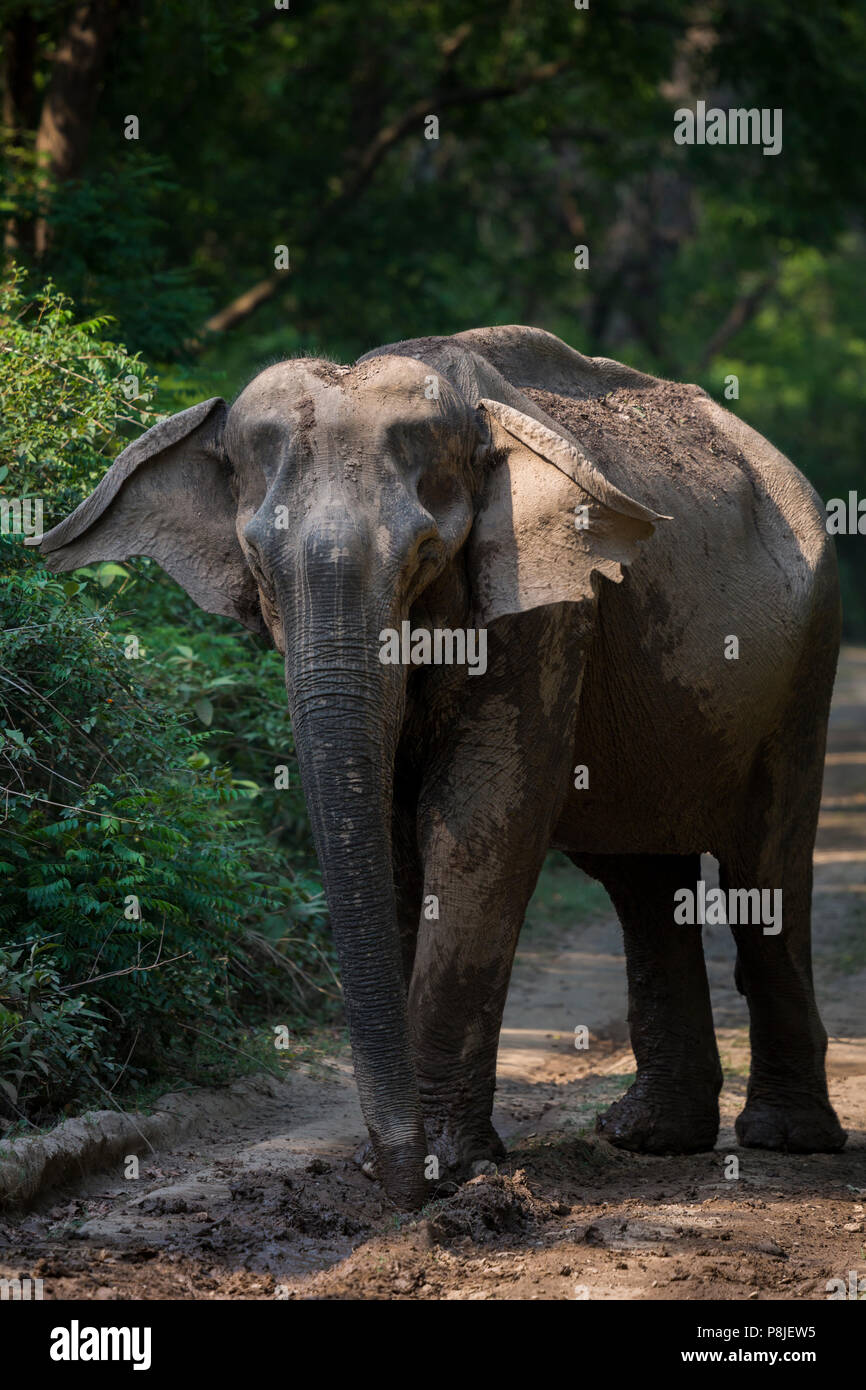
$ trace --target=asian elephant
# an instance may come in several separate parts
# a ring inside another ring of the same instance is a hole
[[[750,1006],[752,1069],[737,1133],[742,1145],[803,1152],[838,1150],[846,1139],[827,1097],[825,1035],[814,1000],[810,954],[811,862],[840,626],[836,563],[817,494],[783,455],[699,388],[662,381],[603,358],[585,358],[545,331],[512,325],[388,345],[347,366],[304,357],[267,367],[230,406],[214,398],[160,422],[122,452],[91,495],[41,542],[53,569],[151,555],[203,607],[269,636],[284,656],[289,711],[339,956],[357,1082],[380,1179],[394,1203],[410,1209],[432,1194],[425,1158],[459,1172],[503,1153],[491,1121],[499,1029],[517,937],[545,854],[557,847],[607,887],[624,929],[636,1082],[599,1122],[601,1132],[623,1148],[659,1153],[713,1148],[721,1077],[699,926],[675,920],[675,894],[698,884],[702,851],[719,858],[722,889],[783,890],[782,930],[737,924],[737,981]],[[389,633],[419,633],[486,634],[486,667],[446,659],[416,665],[384,658]]]

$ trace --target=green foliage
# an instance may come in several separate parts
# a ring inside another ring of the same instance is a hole
[[[99,1052],[105,1029],[103,1016],[89,1006],[82,995],[72,995],[62,986],[59,972],[51,967],[51,952],[57,949],[55,942],[34,940],[28,947],[0,948],[0,1109],[16,1114],[40,1113],[48,1103],[53,1109],[80,1090],[82,1072],[100,1066],[104,1072],[113,1069],[105,1059],[100,1063]]]
[[[24,270],[13,265],[0,290],[0,484],[20,497],[35,496],[50,500],[62,516],[96,485],[128,431],[139,432],[157,420],[152,407],[156,385],[138,354],[133,355],[104,336],[109,319],[104,315],[77,323],[70,300],[49,282],[29,291]]]
[[[311,862],[313,855],[287,707],[282,656],[274,650],[262,650],[256,641],[230,622],[196,621],[192,600],[173,604],[173,622],[147,620],[145,603],[138,603],[136,591],[129,591],[129,605],[137,617],[136,632],[141,634],[154,690],[194,714],[197,727],[210,730],[206,751],[200,750],[201,766],[224,764],[231,766],[234,782],[251,794],[251,811],[269,842],[279,846],[300,865]],[[288,788],[275,789],[275,766],[287,767]],[[189,624],[184,623],[185,640],[178,642],[178,608],[189,610]],[[119,634],[125,629],[120,617],[113,624]]]
[[[19,944],[2,958],[0,1049],[12,1080],[0,1092],[0,1117],[39,1119],[124,1077],[125,1085],[177,1063],[202,1037],[227,1043],[242,1024],[277,1008],[281,1019],[315,1015],[335,992],[321,887],[314,877],[278,658],[254,638],[202,613],[152,563],[104,564],[55,578],[15,535],[0,536],[0,882],[0,941]],[[22,497],[38,491],[49,510],[62,514],[101,477],[126,425],[148,425],[156,384],[141,363],[105,337],[101,320],[78,325],[66,300],[48,285],[28,300],[16,273],[3,291],[4,334],[0,391],[3,487]],[[275,793],[272,773],[277,760],[293,767],[290,792]],[[139,379],[130,414],[125,388],[129,374]]]
[[[301,870],[293,874],[250,810],[251,787],[204,751],[209,735],[199,722],[193,727],[182,696],[174,706],[159,695],[110,629],[86,579],[60,582],[35,563],[22,569],[16,540],[0,540],[0,758],[6,802],[0,857],[2,938],[32,942],[50,936],[59,978],[99,1002],[107,1023],[100,1041],[99,1073],[112,1070],[132,1051],[131,1078],[172,1050],[183,1031],[227,1037],[238,1024],[238,1003],[285,1001],[294,1010],[311,1010],[330,972],[319,940],[324,914],[318,885]],[[93,1016],[85,1012],[63,1021],[90,1034]]]
[[[617,0],[579,12],[574,7],[373,0],[361,10],[329,0],[297,0],[286,13],[229,0],[203,14],[181,4],[160,6],[144,24],[130,22],[108,81],[91,151],[90,181],[118,157],[119,132],[134,89],[145,148],[165,160],[166,186],[151,203],[170,265],[190,269],[218,307],[272,272],[274,245],[289,244],[293,265],[278,302],[244,328],[247,371],[263,352],[331,342],[346,359],[380,342],[494,322],[568,323],[567,337],[596,350],[654,342],[656,351],[685,316],[704,344],[717,325],[716,307],[681,299],[668,311],[664,290],[681,248],[703,237],[703,201],[719,198],[730,211],[727,250],[744,270],[773,256],[784,239],[828,249],[862,206],[866,185],[859,154],[866,27],[862,6],[837,0],[801,12],[784,0],[714,0],[697,15],[689,0]],[[673,110],[685,101],[718,93],[743,104],[784,108],[784,155],[767,159],[756,150],[674,146]],[[576,240],[592,243],[591,275],[574,274],[571,249]],[[439,116],[439,139],[424,139],[424,110]],[[719,275],[724,314],[738,285]],[[124,203],[113,215],[121,227],[130,210]]]
[[[111,316],[121,323],[124,337],[151,360],[173,356],[185,339],[193,334],[208,312],[209,296],[192,282],[190,269],[167,265],[167,224],[155,210],[159,206],[167,217],[172,203],[181,192],[167,175],[167,162],[133,150],[113,159],[92,180],[71,182],[57,189],[52,200],[52,230],[63,250],[62,264],[57,267],[64,289],[83,310]]]

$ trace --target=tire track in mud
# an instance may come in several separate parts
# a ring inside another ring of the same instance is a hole
[[[624,1091],[635,1067],[627,1041],[625,976],[618,923],[608,914],[563,929],[540,925],[521,939],[502,1033],[495,1121],[509,1152],[498,1171],[457,1187],[445,1184],[416,1220],[397,1214],[351,1161],[364,1130],[347,1055],[333,1056],[333,1038],[314,1063],[296,1067],[282,1080],[250,1085],[249,1109],[231,1125],[204,1122],[196,1136],[172,1151],[142,1158],[138,1182],[114,1173],[93,1178],[0,1225],[0,1275],[42,1277],[45,1298],[446,1299],[825,1299],[827,1280],[866,1274],[866,649],[845,650],[834,697],[815,869],[814,952],[819,1005],[831,1039],[828,1062],[831,1096],[850,1137],[840,1155],[793,1156],[738,1149],[732,1127],[745,1095],[748,1061],[746,1004],[733,985],[734,950],[727,927],[705,927],[705,948],[725,1077],[720,1140],[712,1154],[661,1158],[624,1154],[593,1135],[594,1115]],[[575,1049],[574,1027],[590,1028],[589,1049]],[[725,1178],[729,1154],[739,1161],[739,1178]]]

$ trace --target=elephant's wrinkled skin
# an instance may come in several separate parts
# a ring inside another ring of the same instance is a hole
[[[723,885],[783,889],[783,931],[769,936],[757,925],[737,927],[737,979],[750,1004],[752,1061],[748,1100],[736,1126],[741,1144],[802,1151],[839,1149],[846,1138],[828,1102],[824,1068],[826,1037],[815,1006],[810,963],[811,857],[818,811],[827,715],[840,636],[835,560],[815,493],[787,459],[699,390],[660,382],[603,359],[586,359],[540,329],[502,327],[390,345],[345,368],[314,359],[286,361],[261,373],[231,406],[211,400],[156,426],[122,453],[92,495],[42,542],[55,569],[150,554],[205,608],[269,633],[286,658],[286,683],[300,766],[337,941],[358,1086],[381,1180],[396,1204],[413,1207],[426,1198],[425,1155],[460,1170],[503,1152],[491,1124],[498,1031],[518,932],[545,853],[557,846],[607,886],[624,926],[637,1081],[599,1123],[613,1143],[650,1152],[709,1149],[716,1139],[721,1078],[699,929],[674,923],[674,891],[697,884],[701,851],[719,857]],[[404,621],[437,628],[487,627],[487,673],[471,675],[465,666],[382,664],[379,633]],[[575,766],[587,766],[590,786],[575,788]]]

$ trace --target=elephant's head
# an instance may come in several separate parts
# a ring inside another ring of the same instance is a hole
[[[651,533],[655,516],[611,486],[573,441],[512,404],[470,397],[422,361],[384,354],[345,368],[310,359],[283,362],[259,374],[229,410],[221,399],[210,400],[157,424],[119,456],[90,497],[43,539],[42,550],[55,570],[141,555],[153,557],[207,611],[233,616],[254,631],[269,632],[285,659],[287,691],[301,773],[335,933],[361,1102],[386,1190],[396,1203],[411,1207],[424,1200],[425,1138],[409,1041],[394,893],[390,837],[393,762],[404,708],[407,668],[380,661],[382,628],[398,629],[420,596],[446,626],[479,626],[538,605],[592,600],[597,572],[618,580],[637,543]]]

